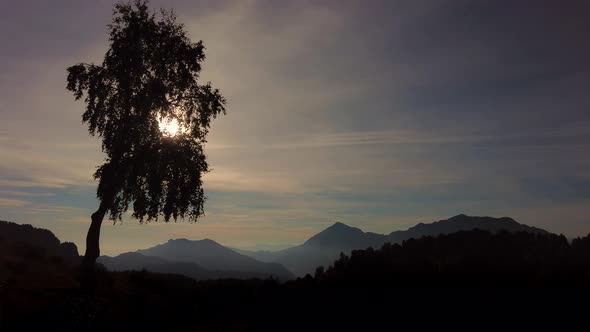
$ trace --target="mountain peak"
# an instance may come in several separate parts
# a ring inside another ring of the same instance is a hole
[[[215,241],[207,238],[199,240],[191,240],[184,238],[180,238],[176,239],[170,239],[166,242],[169,243],[194,243],[213,244],[219,244]]]
[[[137,253],[147,256],[156,257],[176,264],[181,263],[187,263],[196,264],[205,269],[215,271],[228,271],[234,273],[250,273],[247,275],[271,276],[275,276],[281,279],[288,279],[293,275],[281,265],[266,263],[258,261],[253,258],[240,254],[210,239],[192,240],[182,238],[180,239],[172,239],[165,243],[146,249],[138,250]]]
[[[450,218],[449,219],[449,220],[454,219],[460,219],[467,218],[469,217],[465,214],[461,214],[463,213],[459,214]]]
[[[335,222],[335,223],[323,230],[322,232],[318,233],[318,235],[324,233],[335,233],[333,232],[342,233],[356,233],[354,234],[364,233],[361,229],[347,225],[341,222]]]
[[[337,221],[332,225],[327,228],[328,229],[353,229],[354,227],[349,226],[341,222]]]
[[[303,245],[320,246],[324,246],[339,247],[346,243],[348,243],[351,241],[355,241],[365,233],[358,228],[349,226],[343,223],[339,222],[335,222],[335,223],[314,236],[308,239]]]
[[[166,242],[170,243],[177,242],[179,243],[184,242],[189,242],[191,241],[185,238],[180,238],[178,239],[170,239]]]

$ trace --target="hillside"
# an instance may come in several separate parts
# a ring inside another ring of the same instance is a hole
[[[177,239],[146,249],[138,250],[136,254],[160,259],[170,263],[193,263],[206,270],[214,276],[229,277],[243,276],[250,277],[274,277],[282,280],[286,280],[292,278],[293,274],[281,265],[277,263],[262,262],[250,257],[236,252],[212,240],[207,239],[203,240],[197,240]],[[137,262],[130,262],[130,267],[137,265]],[[157,264],[149,263],[152,268]]]
[[[336,223],[310,238],[301,245],[274,252],[256,252],[240,251],[243,253],[263,261],[280,263],[299,276],[314,272],[316,267],[321,265],[327,267],[335,261],[341,252],[347,254],[356,249],[379,248],[386,243],[400,243],[405,240],[427,236],[433,236],[477,229],[493,232],[504,230],[511,232],[525,232],[537,234],[548,234],[548,232],[542,229],[521,224],[510,218],[477,217],[461,214],[450,218],[430,223],[421,223],[406,230],[392,232],[386,235],[363,231],[359,228],[351,227],[339,222]]]
[[[75,272],[80,260],[75,244],[67,242],[63,243],[49,230],[37,228],[30,225],[22,225],[5,221],[0,221],[0,295],[2,290],[9,287],[26,289],[31,292],[41,289],[69,287],[75,287],[77,283]],[[0,309],[2,299],[0,296]]]
[[[323,272],[316,273],[315,278],[320,281],[349,283],[357,285],[365,284],[372,288],[390,287],[397,284],[412,288],[422,287],[432,289],[448,287],[467,288],[512,288],[525,289],[548,285],[560,285],[571,287],[589,287],[583,279],[588,277],[590,258],[589,237],[574,240],[572,244],[563,236],[540,232],[516,232],[500,231],[495,233],[479,230],[470,230],[406,240],[401,244],[387,244],[377,249],[353,250],[350,256],[342,256]]]
[[[387,242],[394,243],[399,243],[404,240],[411,238],[419,238],[425,236],[434,236],[453,233],[459,231],[466,231],[475,229],[484,230],[492,232],[497,232],[503,230],[511,232],[525,232],[537,234],[550,234],[545,230],[518,223],[514,219],[507,217],[496,218],[490,217],[485,217],[469,216],[461,214],[445,220],[442,220],[427,224],[420,223],[404,231],[394,231],[387,236]]]
[[[177,274],[189,277],[198,280],[233,279],[249,279],[254,278],[265,279],[272,276],[281,280],[286,280],[292,276],[285,274],[277,275],[268,273],[260,272],[233,270],[211,270],[204,268],[198,264],[190,262],[174,261],[167,260],[159,257],[149,256],[136,252],[129,252],[114,257],[104,256],[99,257],[98,262],[103,265],[110,271],[140,271],[145,270],[156,273]]]
[[[37,228],[27,224],[19,224],[12,222],[4,221],[0,220],[0,241],[8,241],[12,243],[18,243],[35,246],[43,250],[43,255],[50,257],[57,257],[68,263],[74,264],[79,262],[80,258],[76,244],[69,242],[62,242],[50,231],[46,229]]]

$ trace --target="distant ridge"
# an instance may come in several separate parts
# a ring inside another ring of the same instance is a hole
[[[277,251],[254,251],[231,249],[209,239],[200,240],[174,239],[150,248],[122,254],[115,257],[102,256],[99,261],[111,270],[138,270],[145,269],[156,272],[184,274],[199,280],[225,278],[262,278],[273,277],[277,279],[284,280],[314,272],[317,266],[328,266],[336,260],[341,252],[347,254],[356,249],[379,248],[386,243],[400,243],[411,238],[442,235],[477,229],[492,232],[504,230],[510,232],[524,232],[538,234],[550,234],[546,230],[521,224],[509,217],[498,218],[460,215],[430,223],[420,223],[405,230],[392,232],[387,235],[361,231],[361,229],[337,222],[310,238],[300,245]],[[61,243],[51,231],[34,227],[30,225],[20,225],[12,222],[0,221],[0,242],[21,242],[42,248],[48,256],[57,256],[70,263],[79,263],[80,259],[75,244],[67,242]]]
[[[497,232],[503,230],[511,232],[523,232],[543,234],[549,234],[549,232],[540,228],[530,226],[516,222],[514,219],[507,217],[496,218],[490,217],[468,216],[464,214],[460,214],[450,218],[426,224],[420,223],[404,231],[395,231],[389,234],[387,240],[392,243],[397,243],[410,238],[417,238],[425,236],[434,236],[454,233],[460,231],[466,231],[475,229],[484,230],[492,232]]]
[[[406,232],[409,234],[417,234],[421,236],[445,234],[456,232],[459,230],[465,230],[478,229],[496,232],[502,230],[513,232],[523,231],[532,233],[549,234],[546,230],[518,223],[514,219],[507,217],[494,218],[490,217],[468,216],[464,214],[460,214],[450,218],[427,224],[421,222],[405,231],[390,232],[390,236],[395,233]]]
[[[271,277],[281,280],[291,279],[294,275],[279,263],[259,261],[253,258],[239,253],[209,239],[200,240],[172,239],[165,243],[135,252],[125,253],[115,257],[101,256],[99,261],[111,270],[138,270],[145,269],[155,272],[176,273],[186,275],[199,280],[208,279],[231,278],[266,278]]]
[[[420,238],[426,236],[435,236],[476,229],[494,232],[504,230],[510,232],[523,232],[543,234],[550,234],[545,230],[518,223],[514,219],[507,217],[496,218],[490,217],[468,216],[462,213],[451,218],[430,223],[420,223],[406,230],[392,232],[386,235],[369,232],[364,232],[360,229],[337,222],[310,238],[301,245],[274,252],[239,251],[263,261],[280,263],[299,276],[314,272],[317,266],[331,264],[341,252],[347,253],[356,249],[365,249],[369,247],[379,248],[386,243],[398,243],[411,238]]]
[[[98,262],[106,267],[109,271],[137,271],[146,270],[151,272],[171,274],[180,274],[198,280],[225,279],[246,279],[257,278],[264,279],[269,277],[269,274],[243,271],[218,271],[206,269],[196,263],[184,262],[179,262],[169,261],[158,257],[148,256],[135,252],[128,252],[114,257],[104,256],[99,257]]]

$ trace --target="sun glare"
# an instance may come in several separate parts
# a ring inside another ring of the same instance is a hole
[[[159,120],[159,128],[161,132],[165,135],[173,137],[174,136],[180,131],[178,121],[175,119],[163,119]]]

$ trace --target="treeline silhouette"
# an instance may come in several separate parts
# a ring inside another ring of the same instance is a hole
[[[528,288],[565,287],[586,288],[590,286],[590,237],[576,238],[570,244],[564,235],[543,234],[523,232],[511,233],[504,231],[494,234],[486,231],[475,230],[457,232],[449,235],[406,240],[401,244],[386,244],[380,249],[353,250],[350,257],[343,255],[326,270],[322,267],[317,268],[315,275],[316,281],[322,283],[346,283],[365,284],[380,288],[397,286],[427,288],[455,287],[462,288]]]
[[[194,331],[284,331],[355,329],[362,330],[388,330],[410,323],[414,325],[453,323],[458,324],[477,319],[488,325],[516,320],[527,322],[529,328],[542,317],[544,322],[562,312],[582,318],[587,306],[574,301],[586,298],[590,284],[590,235],[570,241],[559,235],[501,232],[494,234],[484,231],[474,230],[433,237],[407,240],[398,245],[385,244],[381,249],[354,250],[350,256],[343,255],[330,267],[317,269],[315,274],[284,283],[271,279],[196,281],[187,277],[143,271],[127,272],[99,271],[96,294],[87,295],[74,285],[38,290],[4,287],[0,291],[3,302],[3,331],[41,329],[45,331],[121,331],[125,330]]]

